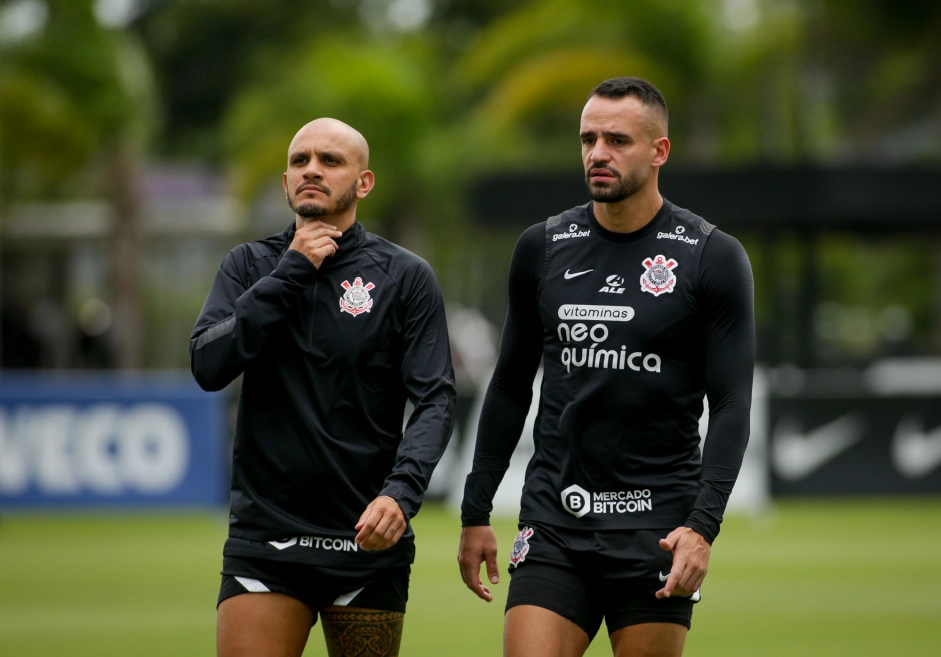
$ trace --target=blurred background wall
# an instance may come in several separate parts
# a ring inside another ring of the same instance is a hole
[[[768,382],[758,446],[774,494],[941,491],[941,261],[941,5],[914,0],[327,0],[307,3],[282,0],[4,0],[0,13],[0,380],[24,369],[55,378],[78,374],[175,372],[186,387],[189,335],[219,262],[233,245],[281,231],[292,219],[279,186],[288,142],[303,122],[330,115],[356,126],[370,142],[377,186],[358,213],[366,228],[400,243],[430,261],[445,291],[461,394],[459,443],[473,437],[473,404],[495,358],[506,301],[505,280],[512,247],[523,228],[585,200],[576,127],[587,94],[600,80],[624,74],[648,78],[663,91],[670,106],[672,154],[660,177],[665,196],[741,238],[755,271],[759,359]],[[0,448],[24,450],[11,405],[0,423]],[[812,441],[829,444],[829,459],[808,460]]]

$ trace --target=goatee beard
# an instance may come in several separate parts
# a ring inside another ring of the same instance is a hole
[[[293,208],[297,215],[309,219],[321,217],[327,214],[327,209],[322,205],[312,202],[305,202],[295,208]]]
[[[642,180],[634,171],[622,177],[616,170],[608,169],[615,177],[615,182],[605,187],[593,187],[590,180],[591,169],[586,172],[585,181],[591,198],[594,202],[605,203],[613,203],[622,201],[633,195],[643,187],[647,180]]]
[[[325,205],[311,201],[307,201],[295,206],[292,202],[290,198],[287,198],[288,205],[297,215],[309,219],[313,219],[321,217],[331,213]],[[359,181],[357,180],[337,200],[335,206],[332,210],[332,213],[338,213],[342,212],[349,208],[356,199],[356,193]]]

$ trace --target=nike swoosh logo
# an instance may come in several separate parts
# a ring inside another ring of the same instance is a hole
[[[781,478],[792,481],[805,478],[857,442],[861,437],[863,426],[862,420],[854,414],[848,414],[811,431],[802,434],[794,418],[783,418],[776,426],[773,439],[772,450],[774,469]]]
[[[925,432],[921,421],[910,415],[902,418],[897,427],[893,438],[892,449],[892,458],[897,470],[906,478],[913,479],[924,477],[941,464],[941,427],[936,428],[930,432]]]
[[[691,596],[688,596],[691,601],[695,603],[701,601],[701,589],[697,589]],[[660,582],[665,582],[669,579],[669,574],[664,575],[661,571],[658,576]]]
[[[586,274],[594,270],[592,269],[586,270],[578,272],[572,273],[567,269],[563,277],[567,280]]]

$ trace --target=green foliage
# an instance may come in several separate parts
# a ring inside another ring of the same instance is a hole
[[[56,0],[48,2],[48,20],[41,32],[30,40],[8,47],[1,53],[5,61],[0,70],[0,131],[3,136],[0,164],[5,195],[9,197],[41,197],[48,200],[50,191],[63,193],[70,181],[68,176],[82,171],[102,152],[121,142],[141,147],[149,136],[155,110],[147,58],[140,44],[128,35],[109,31],[99,25],[93,14],[91,0]]]
[[[61,180],[80,169],[94,151],[96,137],[90,127],[74,120],[71,100],[61,89],[51,82],[13,65],[5,66],[0,78],[0,173],[2,177],[2,197],[9,197],[15,190],[21,198],[48,194],[49,182],[57,177]]]
[[[250,198],[266,185],[278,184],[285,168],[287,148],[293,136],[304,124],[318,117],[331,116],[350,124],[363,133],[370,145],[370,168],[376,173],[377,185],[363,205],[365,213],[388,219],[409,211],[409,199],[420,182],[415,175],[421,134],[437,119],[428,57],[421,44],[364,42],[348,35],[335,35],[299,49],[291,56],[292,65],[258,78],[237,97],[226,123],[225,133],[233,155],[238,190],[243,197]]]

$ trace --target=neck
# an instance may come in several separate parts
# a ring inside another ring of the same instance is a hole
[[[648,189],[643,189],[621,201],[610,203],[593,203],[594,215],[599,224],[608,231],[619,233],[630,233],[641,229],[651,221],[663,205],[663,199],[656,186],[652,186]]]
[[[335,226],[338,231],[345,233],[355,223],[356,219],[355,213],[344,213],[337,215],[326,215],[314,218],[305,217],[295,214],[295,229],[298,229],[305,225],[314,221],[320,221],[331,226]]]

